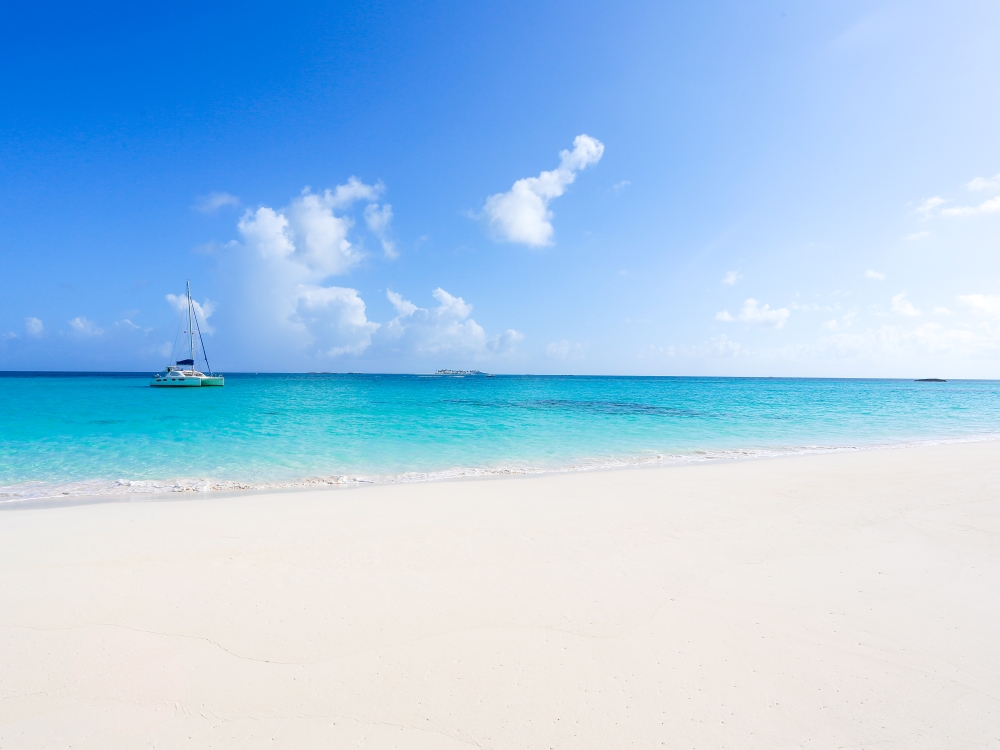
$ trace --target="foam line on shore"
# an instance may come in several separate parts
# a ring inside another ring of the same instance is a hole
[[[881,450],[956,443],[985,442],[1000,439],[1000,434],[991,433],[953,438],[864,445],[811,445],[777,448],[720,449],[716,450],[698,449],[685,453],[656,453],[638,456],[594,459],[561,466],[545,467],[526,465],[505,465],[493,467],[458,467],[444,470],[377,475],[334,474],[279,481],[249,481],[203,478],[185,478],[156,480],[94,479],[60,483],[48,482],[29,482],[0,487],[0,506],[35,500],[46,500],[133,496],[174,493],[265,491],[289,489],[313,489],[378,484],[425,482],[454,479],[549,474],[712,461],[744,460],[865,450]]]

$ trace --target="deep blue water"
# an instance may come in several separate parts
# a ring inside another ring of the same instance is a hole
[[[131,489],[202,486],[229,482],[264,485],[321,477],[388,479],[507,470],[547,470],[693,458],[990,437],[1000,434],[1000,381],[961,381],[935,383],[889,380],[503,376],[462,378],[407,375],[248,374],[227,376],[225,388],[150,389],[148,374],[78,374],[0,373],[0,499],[69,493],[121,492],[127,482],[146,482]]]

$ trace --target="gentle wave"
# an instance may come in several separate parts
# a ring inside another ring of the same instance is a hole
[[[328,488],[372,484],[388,484],[437,481],[451,479],[568,473],[582,471],[714,461],[758,459],[855,451],[909,448],[930,445],[982,442],[1000,440],[1000,432],[954,438],[865,445],[811,445],[780,448],[713,450],[695,450],[684,454],[656,453],[646,456],[597,459],[554,467],[514,466],[486,467],[467,467],[425,472],[407,472],[383,475],[337,475],[310,477],[288,481],[252,482],[198,478],[160,480],[89,480],[61,483],[30,482],[0,487],[0,505],[35,500],[94,498],[118,496],[137,496],[173,493],[200,493],[226,491],[264,491],[286,489]]]

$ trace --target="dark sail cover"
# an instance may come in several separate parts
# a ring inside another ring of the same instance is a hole
[[[176,365],[181,366],[194,366],[194,359],[184,359],[176,362]]]

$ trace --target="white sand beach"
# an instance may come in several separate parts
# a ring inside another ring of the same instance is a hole
[[[239,496],[187,496],[175,500],[12,510],[0,513],[0,748],[788,748],[971,748],[1000,747],[1000,443],[972,443],[656,468]]]

